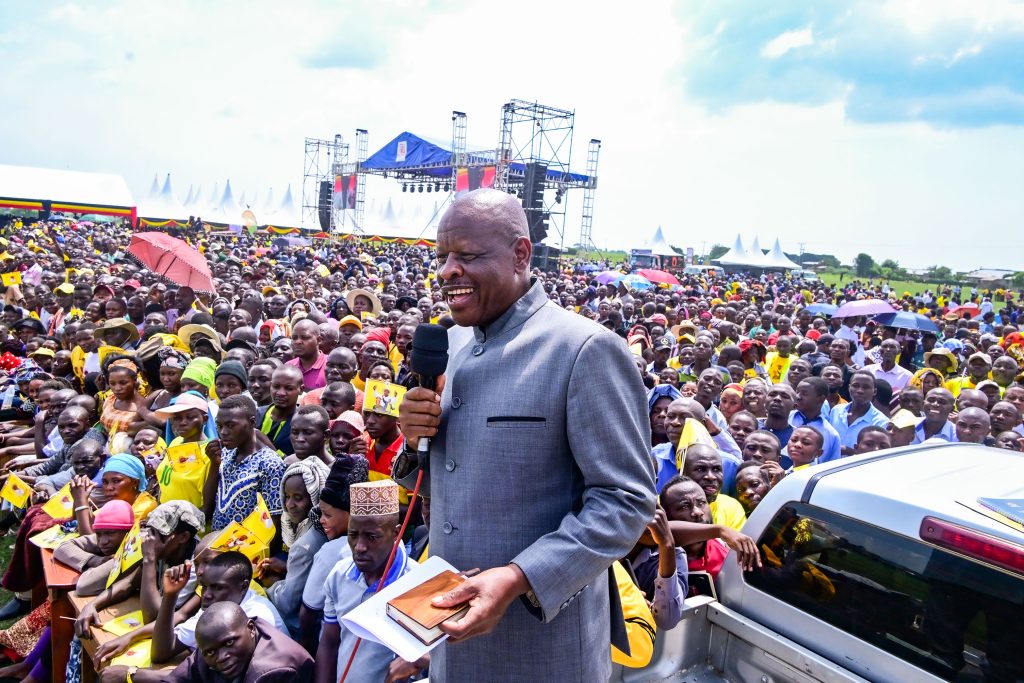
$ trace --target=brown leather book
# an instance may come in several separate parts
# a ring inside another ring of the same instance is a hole
[[[449,619],[457,621],[469,610],[469,605],[465,604],[450,608],[439,608],[432,605],[431,600],[436,596],[449,591],[465,581],[465,577],[448,570],[437,575],[389,601],[386,607],[386,614],[426,645],[432,644],[445,635],[438,626]]]

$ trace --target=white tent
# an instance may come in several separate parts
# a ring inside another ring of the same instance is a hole
[[[794,262],[785,255],[781,248],[779,240],[776,238],[772,249],[767,256],[768,265],[767,268],[778,269],[796,269],[800,266]]]
[[[262,225],[270,225],[281,228],[299,228],[303,227],[301,214],[294,201],[291,186],[289,185],[276,211],[269,215],[267,219],[263,219],[259,216],[256,217]],[[315,226],[319,230],[319,225]]]
[[[659,226],[652,237],[645,246],[650,249],[653,255],[662,256],[678,256],[678,254],[665,240],[661,226]]]
[[[160,190],[160,186],[158,180],[158,176],[155,172],[152,182],[148,191],[145,198],[148,199],[155,197],[159,194]]]
[[[234,198],[231,186],[230,179],[226,183],[224,190],[217,205],[205,213],[202,217],[204,223],[223,225],[242,225],[242,214],[243,210],[238,204]]]
[[[172,187],[170,174],[168,173],[162,188],[159,193],[140,202],[137,212],[138,218],[153,221],[165,221],[169,220],[186,221],[190,213],[177,198]]]
[[[737,235],[734,245],[730,250],[717,259],[713,259],[723,266],[748,266],[751,259],[750,255],[745,248],[739,235]]]
[[[768,268],[770,261],[760,246],[758,237],[756,235],[749,250],[748,254],[750,258],[747,265],[754,268]]]
[[[50,201],[56,203],[80,204],[125,207],[135,206],[136,202],[122,177],[118,175],[10,165],[0,165],[0,197],[23,200]]]

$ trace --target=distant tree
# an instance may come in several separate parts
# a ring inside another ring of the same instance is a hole
[[[1023,271],[1012,274],[1011,281],[1014,287],[1020,288],[1024,287],[1024,271]]]
[[[880,275],[888,279],[895,279],[899,280],[906,279],[907,273],[894,259],[887,259],[879,266]]]
[[[953,274],[951,268],[944,266],[937,266],[933,265],[927,269],[927,276],[929,280],[937,282],[950,282],[953,278]]]
[[[729,251],[729,247],[719,244],[714,244],[711,248],[707,258],[710,260],[718,259]]]
[[[869,255],[865,253],[859,253],[854,260],[854,266],[855,272],[858,277],[868,277],[872,275],[876,265],[874,259]]]

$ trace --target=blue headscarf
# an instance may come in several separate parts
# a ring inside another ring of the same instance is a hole
[[[213,404],[213,400],[203,396],[198,392],[191,390],[183,393],[188,393],[206,400],[208,404],[208,409],[207,420],[204,427],[204,436],[209,440],[214,440],[219,438],[213,413],[211,406]],[[174,437],[170,420],[166,420],[164,434],[164,439],[166,443],[170,444]],[[175,397],[170,400],[169,405],[174,405],[179,397]]]
[[[681,392],[670,384],[662,384],[656,386],[650,390],[648,396],[649,412],[653,411],[655,403],[662,398],[669,398],[673,401],[682,398]]]
[[[139,492],[144,491],[147,485],[147,481],[144,464],[141,460],[133,455],[126,453],[121,453],[110,456],[106,462],[100,475],[106,472],[115,472],[138,480]]]

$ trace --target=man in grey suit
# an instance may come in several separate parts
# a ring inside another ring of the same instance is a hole
[[[430,437],[429,481],[431,500],[430,551],[463,570],[478,567],[486,570],[443,597],[442,606],[469,602],[472,608],[461,621],[443,627],[452,638],[433,654],[431,681],[600,681],[610,676],[610,618],[609,565],[631,549],[655,513],[654,471],[648,454],[649,426],[645,391],[629,352],[619,337],[593,322],[567,312],[549,300],[541,284],[530,278],[531,245],[524,211],[510,194],[487,189],[471,192],[456,201],[441,220],[437,241],[438,278],[457,327],[451,330],[448,368],[441,396],[427,389],[410,389],[399,411],[408,450],[415,450],[420,437]],[[410,488],[414,475],[401,479]]]

